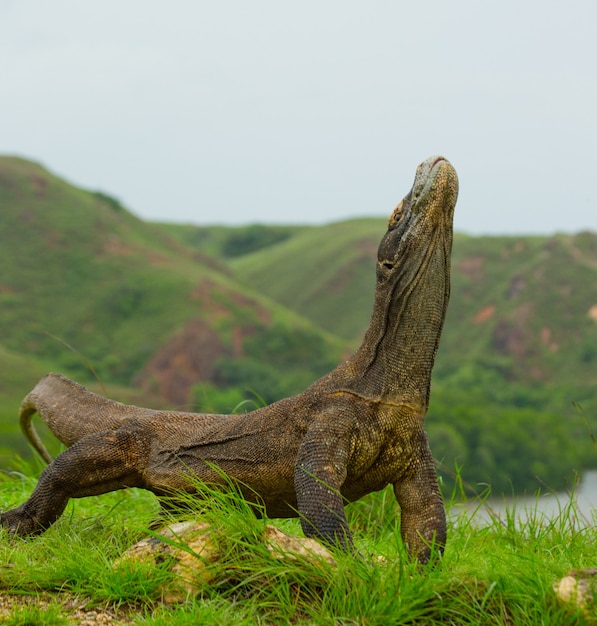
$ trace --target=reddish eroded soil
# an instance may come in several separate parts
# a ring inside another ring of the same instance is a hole
[[[244,340],[261,326],[270,324],[270,313],[255,300],[241,293],[226,288],[207,278],[200,281],[190,294],[190,299],[197,302],[198,317],[188,320],[182,329],[175,333],[152,357],[135,382],[143,388],[158,394],[176,407],[187,408],[192,387],[201,382],[211,382],[214,378],[216,361],[223,356],[242,357]],[[226,320],[227,331],[217,331],[218,322]]]

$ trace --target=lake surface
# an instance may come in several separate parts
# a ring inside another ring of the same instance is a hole
[[[597,524],[597,471],[593,470],[585,473],[580,483],[572,493],[544,494],[537,497],[489,498],[485,503],[480,505],[472,501],[451,508],[451,517],[456,517],[464,511],[471,515],[474,523],[482,525],[486,524],[496,515],[503,520],[512,517],[518,521],[523,521],[530,517],[541,518],[547,521],[556,517],[561,512],[569,508],[572,500],[574,504],[575,517],[579,526],[588,526]]]

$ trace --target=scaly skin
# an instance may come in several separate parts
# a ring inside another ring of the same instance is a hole
[[[269,517],[300,517],[304,534],[350,551],[353,545],[343,506],[391,483],[401,510],[401,533],[411,556],[423,563],[428,561],[433,543],[441,552],[446,538],[445,515],[423,422],[429,399],[430,378],[449,298],[453,214],[458,190],[456,171],[443,157],[432,157],[418,167],[413,187],[392,214],[378,250],[377,280],[372,318],[362,344],[353,356],[301,393],[243,415],[217,415],[158,411],[121,404],[96,395],[59,374],[46,375],[23,401],[20,414],[21,427],[43,457],[50,460],[30,421],[37,411],[57,438],[70,447],[47,466],[30,498],[18,508],[0,514],[0,521],[10,532],[25,536],[43,531],[61,515],[69,499],[94,495],[128,487],[141,487],[167,499],[177,492],[195,492],[197,481],[226,486],[226,477],[235,483],[249,502],[262,503]]]

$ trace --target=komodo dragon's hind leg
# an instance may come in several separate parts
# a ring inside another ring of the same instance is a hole
[[[423,441],[411,474],[394,483],[394,492],[401,509],[401,534],[411,556],[417,558],[420,563],[427,563],[430,559],[434,548],[438,554],[442,554],[446,540],[446,520],[445,511],[436,476],[432,457],[425,437]]]
[[[13,533],[24,536],[40,533],[54,523],[64,511],[69,499],[101,494],[126,487],[142,486],[142,471],[148,455],[148,443],[135,428],[126,426],[119,429],[104,431],[86,436],[62,453],[43,471],[36,487],[29,499],[19,507],[0,514],[0,524]]]

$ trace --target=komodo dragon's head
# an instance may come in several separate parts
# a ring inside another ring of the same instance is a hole
[[[420,397],[424,413],[428,401],[430,376],[442,329],[450,293],[450,258],[453,238],[452,223],[458,191],[458,179],[454,167],[443,157],[433,156],[419,165],[412,188],[396,208],[389,219],[388,228],[378,247],[377,278],[374,312],[365,345],[367,369],[380,368],[380,373],[373,378],[382,382],[382,395],[401,396],[407,388]]]
[[[406,255],[408,264],[414,270],[429,256],[430,248],[441,242],[449,262],[452,240],[452,226],[454,210],[458,193],[458,179],[455,169],[443,156],[432,156],[418,166],[412,188],[398,205],[390,217],[388,225],[388,230],[379,247],[378,258],[380,269],[392,271]]]

